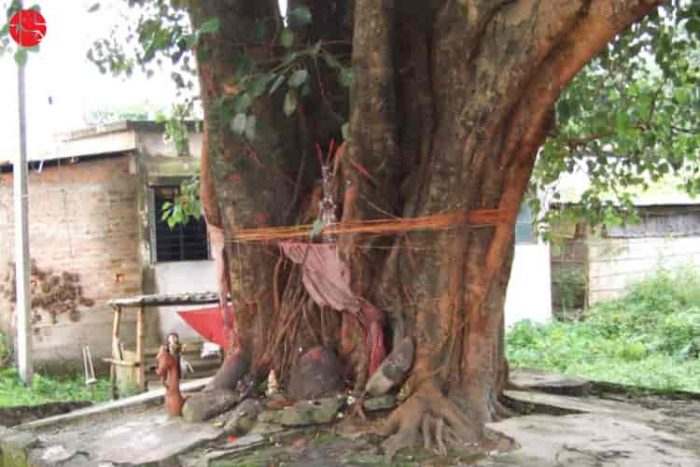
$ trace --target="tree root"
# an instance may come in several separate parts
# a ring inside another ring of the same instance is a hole
[[[353,405],[350,414],[350,418],[360,418],[363,422],[367,422],[367,417],[364,411],[364,401],[366,396],[364,394],[358,398]]]
[[[439,455],[446,455],[449,447],[464,448],[469,445],[475,445],[479,442],[481,435],[481,429],[470,420],[466,413],[458,406],[446,397],[436,388],[429,386],[417,390],[411,397],[392,413],[381,431],[382,436],[390,436],[383,444],[386,456],[391,459],[398,449],[422,443],[424,448]]]
[[[513,411],[506,406],[501,400],[495,399],[489,404],[490,420],[493,421],[499,421],[505,419],[510,418],[514,415]]]

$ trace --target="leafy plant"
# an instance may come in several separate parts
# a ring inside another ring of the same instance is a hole
[[[11,344],[7,338],[4,334],[0,332],[0,368],[4,367],[7,363],[12,355]]]
[[[586,175],[588,183],[576,204],[548,211],[544,219],[547,223],[560,216],[581,220],[586,219],[590,225],[635,222],[633,196],[657,183],[671,184],[693,196],[700,193],[700,67],[700,3],[686,0],[676,0],[633,26],[614,41],[605,50],[580,72],[559,99],[552,133],[543,148],[534,171],[533,183],[537,193],[546,193],[547,200],[556,203],[565,200],[564,186],[560,182],[562,173]],[[531,201],[535,208],[544,208],[536,197]]]
[[[625,297],[596,305],[590,311],[586,320],[579,322],[563,322],[555,321],[545,325],[538,325],[528,321],[519,322],[507,335],[508,357],[514,365],[535,367],[640,386],[700,391],[700,316],[700,274],[695,270],[683,268],[675,271],[661,270],[630,287]]]
[[[51,402],[64,401],[89,401],[100,402],[108,400],[110,396],[110,383],[108,379],[99,379],[94,385],[86,386],[82,375],[77,375],[67,378],[55,378],[38,374],[34,375],[32,386],[28,388],[21,383],[16,367],[0,368],[0,407],[6,406],[35,405]]]
[[[557,285],[559,293],[559,298],[561,309],[561,314],[565,315],[576,310],[581,308],[583,304],[585,292],[586,282],[585,272],[580,268],[572,267],[568,267],[556,270],[552,274],[552,283]]]
[[[173,105],[170,116],[160,115],[155,121],[164,124],[164,142],[173,144],[179,156],[185,156],[189,155],[189,131],[186,120],[190,113],[190,106],[185,104]]]
[[[192,218],[199,219],[202,217],[202,208],[201,201],[199,197],[199,175],[194,176],[181,182],[179,195],[171,202],[165,202],[162,206],[161,219],[166,222],[171,230],[178,225],[186,225]]]

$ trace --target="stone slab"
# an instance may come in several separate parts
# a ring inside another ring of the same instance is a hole
[[[512,418],[488,425],[492,429],[511,437],[520,445],[519,449],[478,462],[477,466],[488,467],[505,465],[527,467],[558,467],[564,465],[587,467],[623,467],[656,466],[699,467],[700,461],[696,453],[676,446],[683,440],[667,432],[657,430],[641,422],[622,418],[611,414],[599,412],[565,416],[535,415]]]
[[[396,397],[391,394],[387,394],[387,395],[375,397],[371,397],[364,400],[363,405],[363,410],[370,412],[382,410],[387,410],[391,409],[395,407],[397,403]]]
[[[261,422],[276,424],[289,427],[313,425],[329,423],[335,421],[338,411],[342,408],[345,403],[345,399],[336,397],[313,400],[302,400],[291,406],[287,406],[280,410],[268,411],[263,412],[258,416]]]
[[[163,414],[149,416],[134,420],[127,420],[123,423],[106,430],[100,434],[90,447],[91,457],[100,462],[110,462],[116,464],[143,464],[164,462],[203,443],[217,438],[222,435],[223,431],[208,424],[189,424],[179,419]]]
[[[240,395],[239,393],[223,389],[211,389],[193,395],[186,400],[182,410],[182,416],[185,421],[192,423],[202,422],[210,419],[234,407],[240,400]]]
[[[540,406],[558,409],[560,413],[604,413],[612,415],[619,414],[623,414],[627,417],[631,417],[639,419],[650,420],[656,417],[654,413],[641,407],[622,402],[592,397],[576,397],[557,395],[531,391],[518,391],[508,390],[503,393],[507,397],[523,404],[531,404],[535,406]]]
[[[546,372],[540,370],[527,368],[515,368],[509,372],[509,381],[516,386],[520,388],[533,390],[556,394],[575,396],[583,396],[589,393],[592,387],[591,381],[578,377]]]

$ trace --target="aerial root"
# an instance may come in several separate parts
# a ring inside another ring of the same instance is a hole
[[[477,430],[464,411],[434,388],[420,389],[392,413],[381,431],[382,436],[390,436],[383,444],[384,449],[387,457],[392,458],[399,449],[416,445],[421,443],[426,450],[432,451],[439,455],[446,455],[449,447],[459,447],[463,448],[467,445],[477,443],[479,439]]]

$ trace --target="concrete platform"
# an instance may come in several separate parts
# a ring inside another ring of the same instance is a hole
[[[693,401],[678,402],[662,401],[656,409],[645,408],[635,404],[592,397],[573,397],[533,392],[507,391],[505,395],[518,401],[558,408],[569,415],[531,415],[511,418],[490,424],[489,428],[511,437],[520,445],[519,449],[484,460],[476,464],[483,467],[507,465],[528,467],[585,466],[655,467],[660,466],[700,467],[700,419],[695,415],[700,414],[700,403]]]

